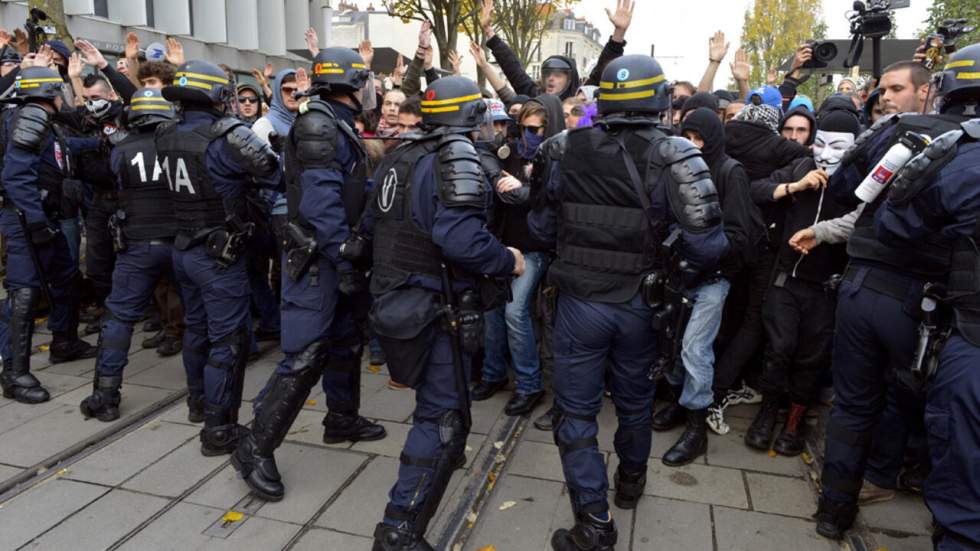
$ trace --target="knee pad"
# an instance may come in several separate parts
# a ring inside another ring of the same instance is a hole
[[[187,326],[185,330],[182,342],[184,352],[199,356],[205,356],[209,353],[210,345],[206,330],[197,327]]]
[[[568,420],[574,420],[582,421],[588,423],[597,424],[596,415],[582,415],[569,413],[556,406],[557,412],[554,419],[553,429],[553,436],[555,443],[558,447],[560,456],[564,458],[566,455],[578,450],[590,448],[594,446],[598,447],[598,442],[595,437],[576,439],[570,439],[562,435],[561,430]]]

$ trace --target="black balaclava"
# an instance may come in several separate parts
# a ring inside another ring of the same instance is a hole
[[[713,177],[718,178],[721,166],[728,157],[725,152],[726,140],[724,126],[716,111],[707,107],[699,107],[691,112],[689,116],[682,122],[682,133],[688,131],[696,132],[703,139],[702,155],[709,166]]]
[[[699,92],[689,97],[684,102],[681,111],[681,118],[683,119],[687,113],[702,107],[708,108],[717,112],[719,103],[717,97],[713,93],[703,92]]]

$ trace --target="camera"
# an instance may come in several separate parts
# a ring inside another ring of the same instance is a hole
[[[812,40],[806,43],[812,50],[812,58],[803,65],[802,68],[813,69],[825,68],[838,56],[838,48],[833,42],[829,41]]]
[[[30,51],[36,52],[41,44],[50,37],[57,36],[57,29],[53,26],[49,24],[41,24],[45,21],[51,21],[46,13],[40,9],[36,8],[30,9],[28,18],[25,23],[25,27],[28,37]]]
[[[882,38],[888,35],[892,29],[890,14],[894,9],[910,7],[910,0],[871,0],[866,4],[861,1],[855,1],[853,5],[854,13],[850,16],[851,30],[852,35],[860,35],[866,38]]]
[[[956,50],[958,40],[961,35],[972,32],[976,28],[967,24],[968,19],[962,18],[960,19],[946,19],[939,25],[936,32],[928,36],[926,40],[927,48],[924,64],[927,69],[931,70],[940,65],[943,55],[951,53]]]

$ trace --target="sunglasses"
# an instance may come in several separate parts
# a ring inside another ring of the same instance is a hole
[[[253,104],[258,103],[258,98],[247,96],[239,96],[238,99],[238,103]]]
[[[299,89],[296,87],[288,87],[284,86],[280,89],[284,95],[291,95],[297,91]]]
[[[542,132],[545,128],[544,126],[526,125],[520,125],[521,130],[528,130],[532,132],[533,133],[538,133]]]

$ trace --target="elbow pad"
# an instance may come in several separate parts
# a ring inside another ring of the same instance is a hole
[[[40,153],[51,128],[51,115],[41,106],[34,104],[28,104],[20,108],[11,131],[11,141],[16,145],[28,151]]]
[[[274,174],[278,166],[278,156],[269,144],[262,140],[243,122],[229,117],[215,122],[213,130],[217,136],[224,136],[236,161],[253,176],[265,177]]]
[[[483,208],[487,206],[487,188],[479,154],[471,141],[460,135],[447,135],[439,143],[436,174],[440,199],[446,207],[459,207],[466,206]]]
[[[662,162],[666,163],[667,187],[667,197],[673,214],[677,221],[684,229],[693,233],[699,233],[711,230],[721,223],[722,213],[716,188],[711,178],[710,170],[699,149],[691,142],[683,138],[671,137],[662,140],[657,148]]]

